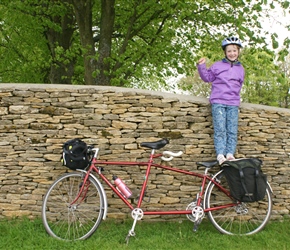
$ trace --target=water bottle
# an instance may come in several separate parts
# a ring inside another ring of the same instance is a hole
[[[118,189],[126,198],[130,198],[132,196],[132,192],[131,191],[122,180],[118,177],[117,176],[113,176],[113,179],[115,184]]]

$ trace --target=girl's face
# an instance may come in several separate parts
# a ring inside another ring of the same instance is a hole
[[[239,55],[240,48],[236,45],[227,45],[225,49],[225,54],[227,58],[231,61],[234,61],[238,59]]]

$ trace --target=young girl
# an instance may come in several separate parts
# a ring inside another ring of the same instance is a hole
[[[222,41],[222,49],[224,50],[225,58],[220,61],[214,63],[208,70],[205,63],[206,59],[202,57],[198,62],[198,71],[200,76],[203,81],[212,83],[211,89],[210,102],[212,106],[212,113],[214,132],[214,143],[218,161],[220,165],[226,160],[234,160],[234,154],[236,150],[238,129],[238,117],[240,101],[240,93],[242,85],[244,81],[245,73],[244,68],[238,60],[240,53],[240,49],[242,45],[239,39],[235,37],[228,37]]]

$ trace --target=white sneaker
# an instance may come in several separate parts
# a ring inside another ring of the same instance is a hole
[[[226,162],[226,157],[225,159],[224,155],[220,154],[217,156],[217,160],[219,163],[220,166],[225,160]]]
[[[227,154],[226,156],[226,160],[230,161],[235,160],[235,157],[231,154]]]

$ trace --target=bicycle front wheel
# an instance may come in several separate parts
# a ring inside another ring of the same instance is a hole
[[[230,207],[226,206],[234,201],[229,197],[217,187],[214,183],[210,183],[208,189],[207,193],[205,196],[205,208],[210,210],[208,212],[208,217],[211,222],[217,230],[224,234],[233,235],[249,235],[254,234],[262,230],[270,219],[272,208],[272,203],[271,190],[268,184],[266,191],[266,194],[263,200],[255,202],[244,202],[238,203],[234,206]],[[225,177],[222,171],[217,175],[216,180],[225,188],[229,190],[227,182]],[[213,208],[225,205],[225,208],[215,210]]]
[[[99,184],[90,176],[84,185],[83,181],[84,173],[73,172],[75,173],[69,173],[62,176],[51,185],[43,199],[42,212],[42,220],[45,228],[48,234],[58,239],[66,240],[70,241],[75,240],[82,240],[91,236],[95,231],[99,225],[101,223],[104,211],[104,198]],[[76,201],[72,203],[77,197],[82,186],[84,186],[84,190]]]

